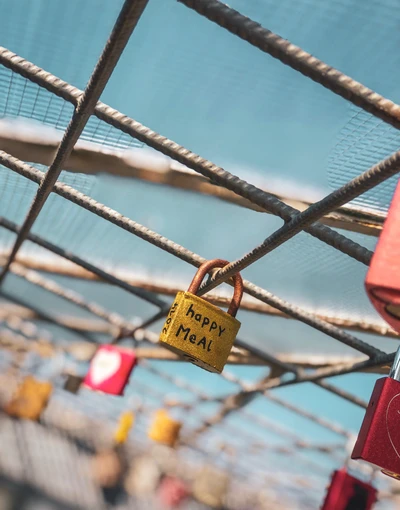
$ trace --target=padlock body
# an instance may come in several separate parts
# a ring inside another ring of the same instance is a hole
[[[156,413],[152,424],[148,432],[148,437],[154,441],[172,447],[174,447],[179,437],[180,430],[182,426],[182,423],[176,420],[172,419],[169,415],[164,409],[159,409]]]
[[[377,490],[371,485],[356,478],[349,474],[345,468],[334,472],[321,510],[371,510],[377,498]]]
[[[179,292],[170,310],[160,335],[160,342],[173,351],[200,367],[211,372],[220,373],[223,369],[228,357],[235,339],[240,327],[240,322],[232,316],[201,298],[189,292]]]
[[[64,384],[63,389],[67,391],[74,394],[77,394],[83,382],[83,377],[73,374],[68,374]]]
[[[400,476],[400,382],[389,377],[385,377],[377,380],[355,445],[351,457],[354,459],[361,459],[379,467],[387,474],[396,478]]]
[[[84,380],[84,385],[90,389],[114,395],[122,395],[125,387],[128,382],[131,373],[137,361],[135,353],[129,350],[120,348],[114,345],[101,345],[97,351],[90,364],[90,368]]]
[[[365,283],[366,289],[369,297],[374,306],[383,318],[398,332],[400,332],[400,184],[398,184],[390,206],[386,220],[373,256],[370,264]]]
[[[193,495],[197,500],[211,508],[218,509],[223,506],[229,486],[229,479],[226,473],[213,467],[205,466],[197,475],[193,484]]]
[[[114,435],[114,440],[116,444],[121,444],[126,442],[128,438],[131,429],[134,423],[134,415],[132,411],[127,411],[121,414],[118,426]]]
[[[179,479],[175,477],[166,476],[161,482],[158,491],[158,495],[162,504],[163,508],[176,508],[180,506],[188,497],[189,493],[184,482]]]
[[[52,392],[52,384],[48,382],[42,382],[37,380],[31,376],[27,376],[19,386],[12,399],[5,407],[6,413],[14,417],[36,421],[40,418],[41,414],[46,406]]]

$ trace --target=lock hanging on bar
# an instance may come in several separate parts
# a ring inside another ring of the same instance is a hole
[[[189,491],[185,483],[180,479],[176,477],[170,476],[165,476],[161,481],[157,493],[163,508],[179,508],[182,504],[189,496]]]
[[[39,381],[32,376],[27,376],[18,387],[10,402],[5,407],[5,412],[10,416],[34,421],[38,421],[48,402],[52,392],[53,387],[50,382],[43,382]]]
[[[221,373],[227,360],[241,324],[235,317],[243,295],[243,282],[239,272],[233,276],[234,284],[234,294],[227,313],[196,295],[200,285],[205,276],[211,269],[223,267],[228,264],[227,260],[213,259],[201,265],[191,283],[187,292],[178,292],[163,327],[160,337],[160,342],[166,347],[198,366],[213,373]]]
[[[353,459],[361,459],[379,467],[384,474],[400,480],[400,428],[399,424],[400,404],[400,346],[397,351],[393,365],[388,377],[384,377],[377,380],[356,442],[351,457]]]
[[[369,267],[365,282],[366,291],[374,307],[390,326],[400,333],[400,182],[397,187],[390,206],[386,220]]]
[[[171,418],[166,410],[161,409],[156,412],[154,420],[148,432],[148,437],[154,441],[172,447],[174,447],[179,437],[180,430],[182,426],[182,423],[178,421]]]
[[[83,382],[83,377],[81,377],[75,374],[71,373],[67,373],[66,375],[66,379],[64,383],[63,388],[64,390],[74,394],[77,394]]]
[[[121,444],[126,442],[130,431],[134,423],[135,419],[134,413],[130,411],[126,411],[121,414],[118,425],[114,435],[114,440],[116,444]]]
[[[223,505],[225,501],[229,486],[229,478],[227,473],[215,467],[206,464],[197,474],[193,486],[193,494],[196,500],[213,509],[220,509]]]
[[[362,481],[348,473],[346,466],[341,469],[334,471],[331,480],[324,502],[322,506],[321,510],[372,510],[377,498],[377,490],[369,483]]]
[[[91,361],[89,370],[84,379],[83,384],[93,390],[113,395],[122,395],[131,373],[136,364],[137,360],[135,353],[130,350],[121,348],[114,345],[103,345],[98,348],[95,355]]]

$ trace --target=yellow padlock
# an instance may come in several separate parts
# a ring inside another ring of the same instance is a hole
[[[205,466],[197,475],[192,488],[195,499],[211,508],[220,509],[224,504],[229,484],[229,476],[224,472],[211,466]]]
[[[126,411],[121,414],[119,421],[118,427],[114,435],[114,439],[117,444],[121,444],[126,442],[130,431],[134,423],[134,413],[130,411]]]
[[[176,420],[172,419],[169,415],[165,409],[161,409],[156,412],[154,420],[149,430],[148,435],[149,438],[155,441],[166,445],[172,447],[174,446],[179,437],[180,430],[182,426],[182,423]]]
[[[187,359],[194,364],[210,372],[221,373],[224,367],[241,324],[235,317],[241,301],[243,292],[243,282],[239,272],[233,276],[234,284],[234,294],[227,313],[201,298],[195,295],[204,277],[211,269],[227,265],[228,261],[217,259],[213,259],[201,265],[196,274],[187,292],[178,292],[164,325],[160,337],[160,342],[166,347]]]
[[[5,412],[11,416],[35,421],[39,420],[41,414],[47,404],[52,392],[52,384],[48,382],[40,382],[31,376],[27,376],[18,387],[10,402],[5,407]]]

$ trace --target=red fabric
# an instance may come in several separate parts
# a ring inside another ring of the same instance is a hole
[[[91,389],[114,395],[122,395],[125,387],[129,379],[130,374],[134,367],[137,361],[135,352],[112,345],[102,345],[97,351],[91,362],[89,370],[84,380],[84,384]]]

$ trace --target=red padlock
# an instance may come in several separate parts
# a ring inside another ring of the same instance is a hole
[[[137,361],[135,353],[130,350],[121,348],[114,345],[101,345],[97,351],[90,364],[89,370],[84,380],[84,385],[94,390],[114,395],[122,395],[131,373]]]
[[[370,299],[374,306],[383,318],[398,332],[400,332],[400,184],[398,184],[390,206],[386,220],[373,256],[370,265],[365,282],[366,290]]]
[[[165,476],[161,482],[158,490],[158,494],[161,502],[164,507],[171,508],[176,508],[180,506],[187,498],[189,494],[184,482],[177,478],[173,477]]]
[[[334,471],[331,480],[323,505],[320,510],[371,510],[377,498],[377,490],[371,485],[356,478],[348,473],[347,469],[344,466],[342,469]]]
[[[396,354],[393,365],[388,377],[381,378],[377,380],[356,442],[353,450],[351,458],[364,460],[381,468],[383,473],[400,480],[400,356],[400,347]]]

